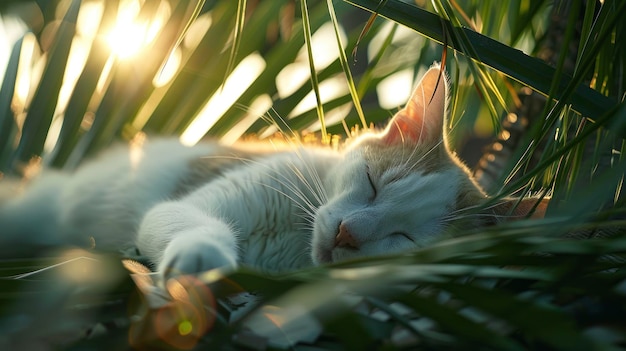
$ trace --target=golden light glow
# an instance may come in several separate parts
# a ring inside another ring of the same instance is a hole
[[[295,62],[287,65],[280,71],[276,78],[276,84],[279,96],[282,98],[289,96],[298,90],[303,84],[309,84],[310,76],[310,70],[306,46],[303,45],[299,52]],[[314,63],[317,71],[321,70],[325,68],[339,58],[339,53],[335,39],[329,40],[329,38],[334,38],[335,35],[332,23],[328,22],[323,25],[312,35],[311,42]],[[347,41],[344,31],[340,27],[340,36],[343,44]],[[345,86],[345,78],[341,78],[343,79],[339,84]],[[313,100],[315,106],[314,95]]]
[[[196,48],[200,43],[205,34],[206,34],[212,23],[212,18],[210,13],[205,13],[196,18],[190,25],[187,33],[183,39],[183,44],[187,49],[192,50]]]
[[[412,89],[414,73],[413,69],[408,68],[390,75],[381,81],[376,87],[378,97],[380,106],[385,109],[393,109],[404,105],[409,98]]]
[[[39,54],[39,50],[36,44],[36,37],[31,33],[26,33],[24,36],[19,60],[15,90],[13,101],[14,106],[21,110],[28,104],[28,99],[31,94],[31,82],[35,74],[31,68],[33,65],[33,60],[38,59]],[[37,52],[36,58],[34,57]]]
[[[133,56],[139,52],[146,43],[147,31],[148,26],[144,23],[128,22],[119,21],[107,36],[107,41],[113,52],[117,57],[124,59]]]
[[[9,16],[0,17],[0,81],[3,81],[10,55],[13,46],[16,40],[25,35],[27,26],[20,20]]]
[[[252,53],[240,62],[227,79],[224,85],[212,96],[182,135],[180,139],[184,145],[195,145],[218,120],[237,100],[256,79],[265,68],[265,60],[257,53]]]
[[[334,39],[328,40],[335,37],[335,33],[334,28],[331,22],[326,22],[318,29],[313,34],[311,38],[311,44],[313,55],[313,59],[317,71],[327,67],[339,57],[339,53],[336,41]],[[306,46],[303,45],[298,54],[296,61],[303,62],[308,66],[308,56]],[[342,28],[338,28],[342,43],[347,43],[347,37]]]
[[[139,164],[143,158],[144,154],[144,145],[147,139],[145,133],[137,133],[131,141],[129,145],[130,147],[130,151],[129,156],[132,169],[135,170],[138,168]]]
[[[150,21],[142,21],[137,18],[141,7],[140,2],[136,0],[121,1],[116,23],[106,36],[106,40],[112,51],[115,56],[121,59],[127,59],[137,54],[156,38],[170,14],[170,10],[169,5],[165,2],[161,2],[155,14],[154,18]]]
[[[83,38],[78,36],[73,39],[67,62],[66,68],[64,73],[63,82],[57,103],[56,112],[57,115],[64,111],[74,90],[76,83],[82,72],[86,62],[90,49],[90,42]]]
[[[81,5],[78,16],[76,29],[78,35],[88,40],[92,40],[96,36],[105,5],[101,2],[93,2],[85,2]]]
[[[63,119],[57,117],[63,115],[70,99],[74,91],[78,79],[82,72],[91,48],[91,44],[97,33],[104,6],[102,2],[86,2],[80,8],[77,20],[77,35],[73,38],[66,67],[63,78],[63,82],[59,94],[54,115],[56,116],[53,121],[46,139],[44,147],[44,151],[51,151],[57,143],[61,128]],[[68,3],[61,3],[57,8],[57,15],[62,16],[67,10]]]
[[[509,139],[510,137],[510,132],[506,130],[503,130],[500,135],[500,138],[505,141]]]
[[[165,85],[170,82],[177,72],[181,64],[182,58],[182,54],[180,48],[177,48],[171,53],[166,62],[162,68],[157,74],[153,80],[153,85],[156,87],[160,87]]]
[[[276,326],[280,328],[286,324],[287,319],[285,315],[285,311],[277,306],[267,305],[262,308],[264,316]]]
[[[263,94],[254,100],[252,103],[247,109],[246,115],[221,138],[221,142],[227,145],[235,143],[259,118],[259,116],[263,116],[272,106],[273,101],[269,95]]]
[[[345,78],[343,74],[338,74],[319,83],[320,98],[323,104],[334,99],[349,93],[347,84],[345,84]],[[290,118],[315,108],[317,104],[314,90],[310,91],[294,108],[287,117]]]

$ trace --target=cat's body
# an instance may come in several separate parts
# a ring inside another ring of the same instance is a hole
[[[325,173],[337,160],[337,154],[326,149],[302,148],[298,150],[258,151],[255,144],[227,147],[214,143],[201,143],[191,148],[182,146],[177,139],[155,139],[135,148],[117,147],[88,162],[73,174],[47,173],[35,180],[24,196],[5,204],[0,212],[3,236],[16,235],[15,239],[28,238],[44,245],[75,244],[105,250],[119,250],[138,244],[141,253],[158,262],[164,248],[159,245],[160,235],[137,236],[142,220],[148,211],[158,212],[159,208],[170,206],[165,215],[153,215],[170,225],[180,220],[179,233],[186,223],[193,223],[193,209],[211,211],[213,217],[224,219],[236,236],[240,262],[266,269],[279,270],[312,265],[308,253],[313,206],[319,206],[319,202],[307,188],[316,186]],[[180,214],[176,213],[176,208],[194,207]],[[303,200],[304,196],[311,199],[307,205]],[[226,236],[221,242],[233,241]]]
[[[88,243],[92,237],[97,248],[115,250],[135,246],[162,272],[175,274],[243,264],[271,271],[281,271],[368,255],[386,254],[422,247],[438,240],[463,210],[480,206],[487,199],[457,159],[447,149],[443,130],[446,100],[446,81],[438,66],[434,66],[421,81],[407,106],[396,114],[385,131],[364,135],[345,150],[338,152],[323,148],[300,147],[275,151],[258,151],[255,145],[231,148],[212,143],[186,148],[171,140],[149,141],[145,147],[115,150],[85,165],[73,174],[46,174],[23,196],[0,207],[0,219],[4,240],[18,238],[23,235],[46,244]],[[486,216],[474,216],[468,225],[476,227],[490,221]]]

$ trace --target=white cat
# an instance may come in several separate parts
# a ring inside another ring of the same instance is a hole
[[[117,149],[87,163],[73,174],[45,173],[24,195],[0,207],[0,227],[5,240],[36,242],[40,245],[87,244],[94,239],[96,248],[114,250],[135,246],[164,274],[192,273],[224,266],[249,265],[263,270],[280,271],[339,261],[362,256],[387,254],[420,248],[442,238],[447,229],[460,217],[470,217],[467,225],[475,227],[495,222],[501,215],[525,216],[536,200],[526,201],[511,213],[513,201],[505,201],[480,215],[460,216],[464,210],[477,208],[487,200],[466,169],[446,147],[445,127],[447,80],[439,65],[435,64],[423,77],[406,106],[393,117],[384,131],[362,135],[343,151],[306,147],[273,151],[259,151],[259,145],[243,145],[233,148],[210,143],[188,148],[173,140],[161,140],[148,143],[140,149]],[[545,206],[541,206],[535,214],[540,216]]]

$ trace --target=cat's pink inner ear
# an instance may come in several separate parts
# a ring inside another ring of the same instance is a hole
[[[392,119],[386,129],[383,136],[383,140],[389,144],[400,143],[429,143],[433,144],[438,143],[443,139],[443,129],[446,99],[446,78],[439,65],[433,65],[426,73],[415,89],[405,107],[398,112]]]

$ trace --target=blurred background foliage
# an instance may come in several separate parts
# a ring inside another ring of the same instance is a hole
[[[383,124],[408,97],[413,84],[432,63],[444,59],[451,84],[449,145],[471,166],[482,185],[495,197],[533,192],[554,196],[546,220],[517,222],[482,231],[462,232],[466,235],[408,255],[371,259],[276,277],[250,271],[224,272],[181,282],[160,295],[135,275],[132,281],[116,256],[95,256],[91,253],[62,252],[47,258],[2,261],[1,327],[6,345],[90,348],[120,348],[129,343],[138,348],[199,348],[218,345],[225,348],[296,348],[303,344],[312,349],[421,348],[559,349],[625,348],[623,316],[626,311],[624,270],[623,199],[625,112],[624,101],[625,1],[578,1],[516,0],[509,1],[447,0],[420,1],[336,0],[196,0],[10,0],[0,2],[0,173],[9,176],[30,177],[34,165],[72,170],[84,159],[118,140],[128,141],[160,135],[175,135],[188,145],[208,136],[230,144],[242,137],[268,138],[280,133],[334,144],[360,129]],[[562,241],[562,235],[594,240]]]

